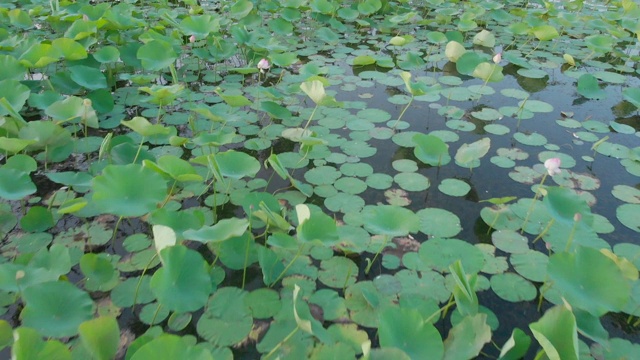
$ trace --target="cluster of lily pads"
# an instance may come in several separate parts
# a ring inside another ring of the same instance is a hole
[[[7,0],[0,9],[0,249],[0,345],[16,359],[150,359],[230,359],[236,357],[275,359],[470,359],[477,358],[620,359],[637,357],[640,319],[640,246],[637,241],[640,230],[640,133],[639,6],[632,0],[592,3],[581,1],[304,0],[172,1]]]

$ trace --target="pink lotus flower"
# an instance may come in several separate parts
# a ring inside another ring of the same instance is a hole
[[[268,60],[264,58],[260,60],[257,65],[258,69],[263,73],[270,68],[270,64]]]
[[[499,54],[494,55],[492,59],[495,64],[499,64],[501,62],[502,58],[502,53],[497,53]]]
[[[195,35],[191,35],[189,38],[189,42],[192,43],[193,43],[197,40],[196,39]]]
[[[561,166],[561,162],[560,158],[549,158],[551,159],[547,159],[544,163],[545,168],[546,168],[549,175],[551,176],[562,173],[561,172],[560,167]]]

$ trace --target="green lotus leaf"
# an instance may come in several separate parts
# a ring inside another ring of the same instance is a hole
[[[372,56],[366,55],[360,55],[353,59],[353,65],[356,66],[364,66],[373,64],[377,61]]]
[[[473,44],[482,46],[492,48],[495,46],[495,41],[496,43],[495,37],[492,33],[484,29],[474,36],[473,40]]]
[[[260,162],[253,157],[243,152],[228,150],[229,151],[222,152],[215,155],[215,159],[219,167],[220,172],[223,176],[235,179],[239,179],[243,177],[254,177],[261,168]]]
[[[463,45],[456,41],[450,41],[446,46],[445,50],[445,54],[449,61],[456,63],[458,60],[466,51]]]
[[[555,253],[550,257],[547,271],[550,278],[554,283],[554,288],[558,289],[566,300],[573,306],[584,310],[596,316],[601,316],[607,312],[621,312],[630,296],[631,287],[628,280],[614,261],[595,249],[581,246],[577,248],[577,253]]]
[[[202,39],[208,37],[210,33],[216,32],[220,29],[219,19],[214,17],[208,13],[204,15],[192,15],[185,18],[181,21],[179,25],[184,34],[188,36],[193,35],[198,39]]]
[[[487,82],[501,82],[504,78],[503,67],[497,64],[493,63],[486,62],[482,62],[476,66],[471,75],[475,77],[479,78]]]
[[[242,290],[237,287],[224,287],[217,290],[211,298],[210,303],[215,305],[209,306],[200,319],[197,324],[197,332],[201,337],[218,346],[228,346],[238,343],[248,335],[252,328],[253,320],[251,316],[250,308],[246,306],[245,300],[248,295],[246,291]]]
[[[381,0],[365,0],[365,1],[358,3],[358,11],[363,15],[370,15],[376,12],[382,8],[382,4]]]
[[[474,162],[486,155],[490,147],[490,138],[484,138],[469,144],[466,143],[461,146],[456,153],[455,158],[456,162],[464,167],[469,166]]]
[[[54,226],[54,221],[52,211],[44,207],[40,206],[32,206],[27,212],[20,220],[21,227],[24,231],[33,232],[42,232],[47,230]]]
[[[0,98],[6,100],[6,103],[0,104],[0,116],[11,114],[13,112],[19,113],[29,97],[31,93],[30,89],[26,86],[22,84],[17,80],[11,79],[6,79],[1,81],[0,82]]]
[[[389,205],[379,205],[365,208],[362,213],[362,217],[365,229],[373,234],[377,234],[393,236],[405,236],[411,233],[416,233],[419,228],[419,218],[410,210],[401,207]]]
[[[108,45],[100,48],[92,54],[97,61],[101,63],[112,63],[118,61],[120,57],[120,51],[114,46]]]
[[[531,28],[530,31],[538,40],[542,41],[546,41],[551,40],[560,36],[556,28],[550,25],[542,25]]]
[[[130,360],[139,360],[156,359],[160,360],[179,359],[213,360],[211,352],[204,348],[191,345],[192,344],[179,336],[168,334],[163,334],[149,341],[138,348],[133,353],[131,347],[128,349],[127,356]]]
[[[339,241],[336,222],[333,218],[321,212],[315,212],[310,215],[310,217],[304,220],[298,220],[303,222],[298,226],[297,231],[298,239],[302,242],[308,242],[319,243],[327,246],[331,246],[335,244]],[[298,207],[305,205],[298,205]]]
[[[66,68],[70,72],[70,76],[73,81],[89,90],[95,90],[100,89],[107,88],[107,81],[105,75],[98,68],[82,65],[77,65]]]
[[[168,67],[174,63],[178,56],[171,45],[168,42],[160,40],[151,40],[140,47],[137,51],[136,57],[141,61],[142,65],[146,70],[153,71],[159,71]]]
[[[11,350],[12,356],[18,359],[48,359],[71,360],[72,356],[70,351],[66,345],[56,340],[50,340],[46,341],[42,339],[42,334],[32,328],[26,327],[20,327],[14,330],[13,337],[15,337]]]
[[[151,291],[157,296],[159,303],[172,311],[183,312],[195,311],[205,306],[212,289],[212,284],[208,269],[208,265],[199,253],[181,245],[176,245],[164,248],[160,252],[160,256],[163,266],[153,274],[150,285]]]
[[[21,55],[19,59],[20,63],[26,67],[31,68],[41,68],[59,60],[59,55],[57,51],[53,48],[51,44],[43,43],[35,43],[30,47]]]
[[[487,323],[487,315],[481,313],[470,316],[466,316],[461,322],[457,324],[450,330],[447,338],[444,342],[444,350],[445,348],[444,360],[469,359],[475,358],[480,352],[485,344],[491,341],[491,329]]]
[[[108,256],[104,254],[85,253],[80,259],[80,268],[86,279],[85,288],[90,291],[108,291],[114,288],[119,283],[119,273],[115,268]]]
[[[120,341],[120,330],[116,319],[108,316],[103,316],[85,322],[79,325],[79,333],[81,342],[88,352],[92,355],[94,359],[101,360],[109,360],[114,358],[118,350]]]
[[[146,160],[143,161],[143,166],[150,168],[162,174],[165,174],[177,181],[186,182],[199,181],[203,181],[202,176],[198,174],[193,166],[185,160],[173,155],[164,155],[157,159],[156,163]]]
[[[468,243],[458,239],[454,239],[433,238],[423,243],[420,247],[419,252],[420,258],[426,266],[441,272],[449,271],[449,266],[459,260],[461,260],[465,270],[470,274],[474,274],[480,271],[484,264],[484,255],[478,248]]]
[[[21,313],[21,317],[23,325],[34,328],[43,336],[58,338],[73,336],[78,333],[78,326],[85,321],[92,318],[95,306],[88,294],[66,281],[52,281],[30,286],[23,290],[22,295],[26,304]]]
[[[127,165],[109,165],[105,167],[101,175],[95,177],[92,182],[93,194],[92,201],[98,209],[106,213],[111,213],[120,216],[141,216],[154,210],[158,204],[165,199],[167,192],[167,184],[161,175],[152,170],[136,164]]]
[[[623,204],[616,209],[616,215],[618,219],[622,224],[631,229],[637,232],[640,232],[640,204]]]
[[[444,353],[444,346],[439,332],[432,324],[424,321],[422,315],[416,310],[407,308],[389,307],[379,312],[379,325],[378,329],[380,340],[380,345],[383,349],[388,347],[400,349],[408,355],[412,359],[425,359],[432,358],[441,359]]]
[[[184,237],[189,240],[199,241],[205,243],[214,243],[221,242],[243,235],[249,226],[248,219],[230,218],[228,219],[222,219],[212,226],[205,226],[197,230],[188,230],[184,231]]]
[[[445,165],[450,162],[451,158],[448,152],[449,146],[438,137],[434,135],[428,135],[419,133],[413,136],[412,140],[417,145],[414,149],[414,153],[417,158],[424,163],[435,166]]]
[[[458,259],[450,265],[448,268],[454,281],[454,287],[452,291],[455,300],[457,312],[465,316],[472,316],[477,314],[479,309],[478,299],[476,293],[477,274],[474,273],[467,275],[462,264],[462,261]]]
[[[19,200],[28,195],[35,193],[37,189],[30,177],[28,173],[15,169],[5,167],[0,167],[0,197],[9,200]]]
[[[121,123],[127,127],[133,130],[137,133],[145,137],[148,137],[158,135],[170,135],[170,129],[162,125],[158,124],[152,124],[144,117],[137,116],[132,119],[127,121],[123,120]]]
[[[591,213],[591,210],[585,200],[570,189],[558,187],[547,187],[545,196],[543,202],[549,212],[556,220],[568,223],[574,223],[576,220],[576,214],[580,214],[581,218],[579,221],[589,226],[591,226],[593,222],[593,217]]]
[[[14,57],[10,55],[1,54],[0,57],[0,66],[3,70],[2,74],[0,74],[0,81],[9,80],[15,80],[19,81],[23,79],[26,72],[26,68]]]
[[[606,96],[606,92],[600,88],[598,81],[594,75],[588,74],[583,74],[578,80],[577,86],[577,90],[579,94],[589,99],[604,99]]]
[[[526,354],[529,348],[531,343],[531,339],[528,335],[518,328],[514,328],[512,332],[510,338],[506,341],[501,350],[499,357],[500,360],[517,360],[523,358]]]
[[[537,290],[534,285],[519,275],[507,272],[507,273],[498,274],[491,276],[491,287],[495,294],[506,301],[513,302],[529,301],[534,300],[537,294]]]
[[[640,88],[632,87],[623,90],[622,92],[624,99],[631,103],[638,108],[640,108]]]
[[[579,356],[578,351],[578,344],[576,320],[572,312],[565,306],[560,305],[547,310],[540,320],[529,325],[529,328],[544,350],[546,354],[550,359],[565,360],[578,360]]]
[[[592,35],[585,37],[584,41],[587,47],[588,48],[593,51],[602,54],[610,52],[613,48],[616,43],[615,39],[611,36],[606,35],[602,34],[595,34],[597,35]]]

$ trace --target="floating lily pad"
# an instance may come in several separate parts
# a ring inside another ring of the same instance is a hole
[[[403,189],[407,191],[415,191],[413,192],[424,191],[430,187],[430,182],[428,178],[421,174],[417,173],[400,173],[394,176],[394,181]]]
[[[491,276],[491,288],[499,297],[507,301],[512,302],[529,301],[534,299],[537,294],[537,290],[534,285],[519,275],[512,273],[504,273]]]
[[[464,196],[470,191],[471,187],[469,184],[461,180],[455,179],[444,179],[437,188],[444,193],[451,196]]]
[[[449,266],[460,259],[464,266],[465,271],[471,274],[479,272],[482,268],[484,264],[484,255],[479,249],[468,243],[458,239],[452,239],[434,238],[427,241],[422,244],[419,251],[420,259],[436,271],[444,272],[449,270]]]
[[[76,335],[80,324],[92,318],[95,306],[88,294],[66,281],[52,281],[30,286],[23,290],[22,295],[26,303],[21,313],[21,318],[24,325],[36,329],[42,335],[50,337],[66,337]],[[61,321],[58,319],[66,319]]]
[[[528,250],[524,252],[512,254],[509,260],[512,265],[518,274],[522,275],[523,277],[532,281],[541,282],[545,281],[547,272],[548,256],[540,252],[533,250]]]
[[[613,186],[612,194],[618,199],[625,202],[633,204],[640,204],[640,189],[626,185],[619,185],[621,184]]]
[[[618,219],[622,224],[631,229],[637,232],[640,232],[640,204],[631,203],[633,204],[624,204],[620,206],[616,209],[616,215]]]
[[[499,249],[508,253],[521,253],[529,251],[529,246],[528,239],[517,232],[512,230],[499,230],[491,234],[491,238],[494,245]]]
[[[535,146],[539,146],[546,145],[547,141],[546,137],[538,133],[525,134],[525,133],[518,132],[514,134],[514,139],[521,143],[525,145]]]

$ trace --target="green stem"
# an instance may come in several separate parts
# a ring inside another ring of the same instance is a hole
[[[565,248],[565,252],[568,252],[571,246],[575,233],[578,223],[578,221],[574,221],[574,223],[571,231]]]
[[[158,255],[157,252],[149,261],[143,269],[142,273],[139,278],[134,294],[133,302],[133,306],[135,306],[140,287],[141,287],[142,280],[147,271],[151,264],[155,259]]]
[[[424,319],[424,323],[428,323],[432,321],[434,317],[438,316],[441,313],[445,312],[445,315],[449,307],[453,306],[455,303],[456,302],[452,300],[454,296],[450,296],[450,298],[447,304],[432,314],[425,320]]]
[[[173,63],[169,66],[172,77],[172,80],[174,84],[178,84],[178,79],[177,72],[175,67],[175,63],[174,65]]]
[[[543,355],[544,357],[545,352],[544,350],[540,350],[536,355],[534,359],[534,360],[538,360],[542,359]]]
[[[137,150],[136,154],[132,163],[134,163],[135,164],[141,152],[142,147],[144,142],[144,136],[142,136],[140,143]]]
[[[368,264],[366,268],[365,269],[365,274],[368,274],[372,266],[379,255],[386,246],[389,240],[389,235],[384,235],[384,240],[382,245],[378,251],[376,253],[373,259]]]
[[[531,242],[534,243],[545,235],[549,231],[550,227],[554,224],[555,220],[556,219],[551,219],[545,228],[545,229]]]
[[[246,242],[246,246],[244,264],[243,269],[242,288],[244,291],[246,280],[246,276],[248,264],[249,252],[250,245],[249,244],[250,239],[251,241],[251,236],[249,235]],[[251,228],[248,229],[249,234],[251,234]],[[251,216],[249,213],[249,218],[251,218]]]
[[[163,202],[160,207],[162,208],[167,204],[170,199],[172,194],[175,189],[177,183],[177,179],[176,181],[175,179],[170,190],[167,196]]]
[[[280,342],[264,357],[265,360],[269,358],[271,356],[286,342],[293,337],[298,330],[299,328],[299,326],[295,326],[297,327],[295,328]]]
[[[540,184],[536,190],[536,192],[528,211],[522,226],[521,229],[521,234],[523,233],[526,226],[528,222],[529,217],[535,206],[535,204],[537,200],[540,195],[540,189],[549,173],[545,173],[542,179]]]
[[[310,117],[309,118],[303,130],[306,130],[308,127],[315,114],[315,113],[319,106],[317,105],[316,105],[312,112]]]
[[[414,99],[414,98],[413,94],[410,100],[400,114],[398,118],[392,127],[392,128],[396,129],[395,128],[403,116],[404,114],[412,103]]]
[[[158,306],[150,323],[150,327],[151,326],[155,323],[155,319],[156,319],[159,312],[162,306],[159,302],[158,305]]]
[[[113,231],[111,240],[112,244],[112,247],[116,237],[117,231],[121,222],[123,218],[123,216],[120,216],[115,226]]]
[[[285,268],[279,275],[269,286],[269,288],[270,288],[279,281],[281,280],[281,279],[286,273],[293,264],[301,254],[302,250],[302,246],[300,246],[297,253],[296,254],[293,259],[289,262]]]

